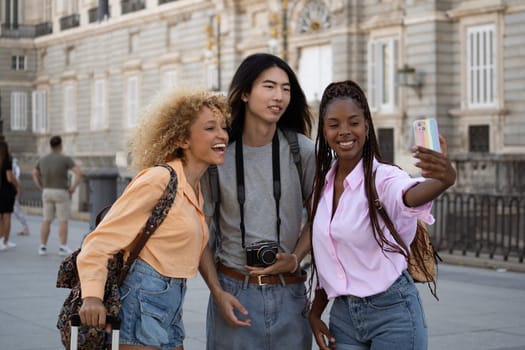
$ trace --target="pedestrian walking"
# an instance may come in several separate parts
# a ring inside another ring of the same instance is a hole
[[[12,162],[8,144],[5,140],[0,140],[0,164],[1,168],[0,175],[0,238],[1,236],[0,245],[0,251],[2,251],[16,247],[16,244],[10,240],[11,220],[11,216],[13,209],[16,195],[19,189],[19,184],[12,171]]]
[[[105,327],[106,311],[103,301],[108,259],[119,251],[124,251],[126,259],[136,237],[164,192],[170,177],[168,170],[155,164],[167,164],[177,173],[178,184],[174,201],[164,220],[147,241],[120,287],[121,303],[120,349],[182,349],[185,333],[182,318],[182,307],[186,290],[186,280],[196,275],[202,252],[208,241],[209,235],[204,213],[200,179],[210,164],[223,164],[228,137],[227,131],[228,107],[223,96],[202,91],[175,91],[151,104],[133,137],[131,153],[134,167],[140,171],[113,205],[101,223],[85,239],[77,259],[83,302],[80,313],[82,323],[93,326]]]
[[[303,199],[309,197],[313,176],[313,142],[306,136],[310,133],[312,117],[304,94],[292,69],[279,57],[268,54],[258,53],[245,58],[234,74],[228,93],[228,101],[232,109],[232,125],[230,131],[230,142],[224,164],[218,167],[218,184],[210,175],[203,187],[208,216],[217,218],[212,224],[215,228],[214,240],[204,251],[200,270],[210,290],[207,320],[207,350],[284,349],[310,349],[312,337],[304,311],[307,300],[305,290],[305,273],[299,267],[299,263],[309,250],[310,243],[307,235],[301,234]],[[294,161],[294,152],[286,133],[288,129],[297,139],[302,170],[300,175]],[[212,193],[216,188],[221,195],[217,212],[214,206]]]
[[[68,255],[73,251],[67,246],[68,222],[70,215],[71,197],[80,183],[82,176],[82,172],[71,157],[63,154],[62,138],[58,135],[51,137],[50,142],[51,152],[39,160],[32,173],[33,179],[36,185],[42,192],[43,214],[43,221],[41,225],[41,244],[37,251],[39,255],[47,255],[47,244],[50,233],[51,223],[55,216],[59,222],[59,234],[60,246],[58,252],[59,255],[64,256]],[[69,170],[75,174],[74,179],[71,184],[68,175]]]
[[[355,81],[343,81],[330,84],[324,91],[320,104],[316,156],[316,168],[309,221],[311,225],[314,266],[317,273],[318,283],[309,319],[319,349],[355,350],[362,349],[386,350],[393,349],[427,350],[428,332],[418,291],[407,271],[407,258],[411,242],[414,238],[418,218],[429,224],[435,221],[430,212],[433,199],[455,183],[456,174],[447,156],[446,140],[440,137],[443,154],[420,146],[414,148],[415,165],[420,168],[423,177],[412,178],[400,168],[382,161],[371,115],[365,94]],[[399,233],[390,232],[379,216],[374,199],[374,185],[381,203]],[[328,328],[320,318],[329,300],[333,300]]]
[[[13,173],[19,184],[19,190],[15,198],[13,213],[15,217],[22,226],[22,230],[17,234],[21,236],[26,236],[30,234],[29,227],[27,221],[26,215],[22,208],[20,203],[21,191],[20,179],[21,171],[20,167],[19,167],[17,158],[13,156],[12,161],[12,169]]]

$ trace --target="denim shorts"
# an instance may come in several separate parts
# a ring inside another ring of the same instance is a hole
[[[119,315],[121,319],[120,344],[149,346],[161,349],[170,349],[182,346],[185,334],[182,318],[182,307],[186,289],[186,278],[170,278],[161,275],[144,261],[137,259],[130,270],[120,289],[122,305]]]
[[[222,273],[218,273],[219,280],[223,289],[234,296],[248,311],[248,316],[242,315],[235,309],[236,318],[242,319],[249,318],[252,325],[248,327],[232,328],[226,323],[217,305],[210,296],[207,319],[207,350],[280,350],[311,349],[312,335],[310,327],[306,317],[305,307],[307,302],[305,287],[304,283],[281,285],[264,285],[250,284],[230,278]]]
[[[384,292],[369,297],[361,298],[350,296],[342,296],[335,298],[330,313],[330,330],[336,341],[337,350],[364,350],[368,349],[381,350],[401,349],[406,350],[426,350],[428,345],[428,332],[424,314],[418,291],[408,272],[404,271],[402,275]]]

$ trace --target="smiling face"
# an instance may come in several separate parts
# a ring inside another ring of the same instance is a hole
[[[190,137],[180,146],[184,151],[185,158],[187,163],[200,163],[206,167],[212,164],[220,164],[224,163],[225,150],[228,142],[227,125],[225,117],[217,110],[205,107],[199,112],[195,121],[190,128]]]
[[[284,113],[290,102],[290,83],[287,73],[283,70],[277,67],[271,67],[260,74],[253,84],[250,92],[242,95],[242,99],[246,104],[246,119],[251,119],[258,122],[264,122],[270,124],[276,123]]]
[[[368,124],[365,118],[363,110],[349,98],[336,98],[327,105],[325,113],[323,117],[323,133],[326,140],[331,149],[336,153],[339,161],[339,165],[344,167],[350,170],[354,168],[361,159],[368,132]]]

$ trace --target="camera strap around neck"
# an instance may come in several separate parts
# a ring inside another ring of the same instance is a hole
[[[240,210],[240,226],[242,242],[242,248],[245,248],[245,235],[244,212],[245,195],[244,174],[243,151],[242,135],[236,142],[236,154],[235,152],[236,164],[237,194]],[[280,245],[280,227],[281,221],[279,212],[279,204],[281,193],[280,170],[280,163],[279,142],[278,131],[276,128],[272,143],[272,157],[273,179],[273,195],[275,200],[276,212],[276,223],[277,241],[279,247]]]

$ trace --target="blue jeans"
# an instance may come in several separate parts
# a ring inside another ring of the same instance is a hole
[[[182,319],[182,307],[186,289],[186,278],[171,278],[163,276],[144,261],[137,259],[132,266],[120,289],[122,305],[119,316],[121,320],[120,337],[120,344],[149,346],[161,349],[171,349],[182,345],[185,335]]]
[[[336,341],[337,350],[390,350],[394,349],[411,350],[426,350],[428,345],[428,332],[424,314],[418,291],[408,272],[404,271],[402,275],[384,292],[369,297],[361,298],[350,296],[337,297],[334,301],[330,313],[330,330]]]
[[[214,350],[296,350],[311,349],[312,337],[308,321],[303,312],[307,301],[304,283],[281,285],[268,285],[260,286],[239,281],[218,273],[222,288],[237,298],[242,305],[247,309],[249,314],[245,316],[235,312],[238,318],[251,318],[251,327],[232,328],[224,320],[216,304],[210,296],[207,319],[207,350]]]

